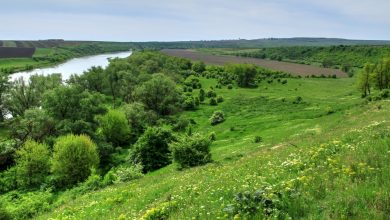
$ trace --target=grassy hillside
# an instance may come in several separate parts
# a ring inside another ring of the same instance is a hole
[[[183,112],[181,116],[193,119],[196,123],[192,130],[204,133],[215,132],[217,139],[212,146],[213,163],[205,166],[181,171],[177,171],[173,165],[148,174],[144,178],[127,183],[119,184],[80,196],[71,191],[60,194],[56,199],[55,208],[37,219],[137,219],[146,214],[150,216],[157,213],[164,213],[171,219],[239,219],[247,213],[259,213],[251,217],[257,219],[262,218],[260,213],[269,213],[296,218],[372,218],[381,219],[389,214],[389,177],[390,169],[388,164],[390,144],[388,113],[390,109],[390,103],[386,101],[364,104],[355,90],[353,79],[289,79],[286,85],[262,83],[257,89],[227,88],[217,89],[217,93],[223,95],[225,101],[217,106],[201,105],[199,110],[192,112]],[[217,109],[224,111],[227,117],[224,123],[214,126],[209,125],[208,117]],[[202,84],[204,88],[217,85],[215,80],[202,78]],[[298,95],[303,98],[300,104],[292,104]],[[263,141],[259,143],[254,143],[254,136],[261,136]]]

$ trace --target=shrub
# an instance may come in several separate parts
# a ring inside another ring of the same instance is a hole
[[[18,150],[16,152],[17,157],[16,162],[16,168],[17,180],[18,186],[25,188],[30,188],[39,187],[43,183],[45,179],[48,175],[50,170],[49,157],[49,152],[48,147],[44,144],[40,144],[34,141],[29,140]]]
[[[224,211],[228,213],[229,215],[233,216],[237,215],[247,217],[251,219],[260,212],[267,216],[269,216],[275,209],[275,201],[268,197],[264,190],[258,190],[254,192],[248,192],[238,193],[234,198],[234,202],[226,207],[225,207]]]
[[[227,87],[229,89],[233,89],[233,85],[232,84],[228,84]]]
[[[98,119],[100,127],[100,129],[102,133],[105,137],[107,141],[112,143],[115,146],[119,146],[123,145],[128,144],[131,132],[128,123],[125,113],[121,111],[117,110],[110,110],[103,116],[102,116]]]
[[[197,105],[196,106],[197,102],[196,104],[195,99],[193,96],[184,96],[183,101],[183,109],[188,110],[193,110],[195,109]]]
[[[164,127],[149,127],[141,137],[137,141],[134,146],[134,148],[130,154],[130,159],[135,163],[141,163],[143,166],[143,171],[146,172],[152,171],[163,167],[171,163],[170,154],[168,144],[174,139],[170,130]]]
[[[31,219],[39,213],[45,212],[50,210],[50,205],[53,201],[53,194],[48,191],[39,191],[23,193],[19,193],[18,191],[14,191],[7,194],[2,195],[2,199],[7,208],[8,213],[12,218],[10,219]]]
[[[176,162],[179,166],[179,168],[187,168],[196,166],[203,165],[211,161],[210,147],[211,143],[209,139],[198,134],[193,134],[195,135],[181,137],[177,142],[173,142],[170,146],[174,162]]]
[[[293,102],[293,104],[297,104],[301,103],[303,99],[301,98],[303,97],[297,96]]]
[[[177,203],[174,201],[167,201],[169,202],[164,202],[157,205],[157,206],[147,210],[145,214],[141,217],[141,220],[164,220],[169,218],[170,213],[176,209],[177,207]]]
[[[209,103],[209,105],[214,106],[218,105],[218,103],[216,99],[214,98],[210,98]]]
[[[254,139],[254,143],[258,143],[262,142],[262,137],[259,136],[255,136]]]
[[[217,98],[217,102],[220,103],[224,101],[224,98],[223,97],[219,95]]]
[[[287,80],[285,79],[281,81],[282,84],[286,84],[287,82]]]
[[[218,138],[217,137],[215,132],[211,132],[209,135],[209,139],[210,141],[214,141]]]
[[[215,111],[209,120],[210,120],[211,125],[216,125],[223,122],[224,120],[225,122],[224,113],[221,111]]]
[[[0,194],[4,193],[17,189],[16,172],[16,167],[14,166],[5,171],[0,172]]]
[[[200,102],[203,102],[205,99],[205,95],[206,97],[205,91],[202,89],[200,89],[199,92],[199,97],[198,95]]]
[[[206,94],[207,97],[210,98],[215,98],[217,95],[215,91],[211,89],[212,90],[208,90]]]
[[[96,168],[99,163],[99,159],[97,151],[96,146],[89,137],[85,135],[80,135],[78,136],[70,134],[72,135],[63,136],[58,139],[54,146],[54,149],[52,163],[52,171],[56,179],[58,185],[62,187],[67,187],[83,181],[91,174],[91,168]]]
[[[143,172],[142,174],[143,168],[144,167],[140,164],[133,164],[135,165],[123,166],[122,166],[118,168],[114,171],[114,183],[128,182],[129,181],[143,177]]]
[[[206,66],[204,62],[200,61],[195,61],[197,62],[194,62],[192,66],[192,70],[198,73],[201,73],[206,70]]]
[[[5,208],[5,207],[2,203],[1,201],[0,204],[0,220],[10,220],[12,219],[11,216]]]

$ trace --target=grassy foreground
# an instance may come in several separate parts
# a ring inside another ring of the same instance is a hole
[[[264,82],[257,89],[225,88],[215,90],[226,100],[215,107],[203,103],[197,111],[183,112],[181,116],[193,119],[197,123],[193,127],[194,132],[208,133],[215,132],[217,139],[212,146],[213,163],[206,166],[179,171],[172,165],[148,174],[141,179],[126,183],[115,185],[80,196],[69,191],[56,196],[54,209],[48,208],[49,212],[37,217],[38,219],[151,219],[157,213],[164,213],[171,219],[244,219],[246,214],[254,211],[266,215],[271,213],[283,217],[321,219],[348,218],[383,219],[390,214],[390,166],[388,162],[390,158],[390,122],[388,116],[390,109],[390,101],[363,103],[353,84],[354,79],[344,79],[288,79],[288,83],[284,85],[275,82],[271,84]],[[215,110],[225,111],[226,121],[216,126],[210,126],[208,119]],[[209,79],[202,79],[203,89],[216,85],[216,81]],[[255,136],[262,136],[263,142],[254,143]],[[299,95],[303,99],[299,104],[293,104]],[[259,203],[263,203],[261,210],[256,209]],[[258,215],[251,218],[261,219],[263,215]]]

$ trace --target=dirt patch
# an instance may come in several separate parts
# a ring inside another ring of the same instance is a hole
[[[165,49],[161,51],[166,54],[178,57],[187,58],[193,60],[206,62],[204,63],[208,64],[221,65],[225,65],[231,63],[242,63],[253,64],[269,69],[286,72],[295,75],[305,76],[314,75],[319,76],[323,75],[327,76],[331,75],[335,75],[340,78],[341,77],[348,77],[347,73],[337,69],[325,68],[308,65],[276,61],[261,59],[253,58],[249,58],[230,56],[213,55],[191,50],[177,49]]]

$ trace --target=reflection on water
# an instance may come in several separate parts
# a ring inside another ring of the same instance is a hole
[[[38,74],[48,75],[54,73],[62,73],[62,80],[67,80],[73,74],[80,74],[93,66],[100,66],[104,68],[108,66],[109,63],[108,58],[113,58],[117,57],[119,58],[123,58],[127,57],[131,55],[131,51],[126,51],[128,52],[124,52],[105,54],[76,58],[72,59],[62,64],[52,67],[39,69],[35,69],[31,71],[25,71],[12,74],[10,78],[12,81],[18,78],[22,77],[27,80],[31,75]]]

